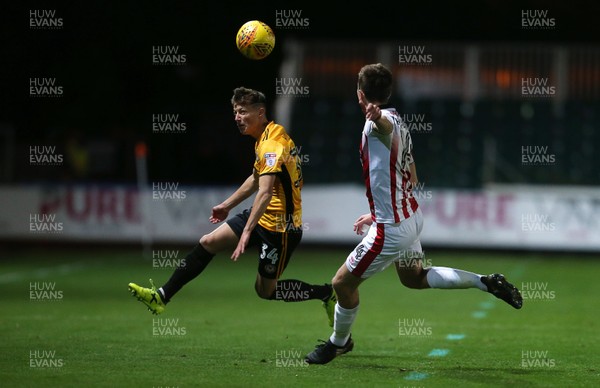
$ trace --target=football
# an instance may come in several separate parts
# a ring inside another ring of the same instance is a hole
[[[258,20],[252,20],[243,24],[238,31],[236,37],[236,45],[239,51],[246,57],[253,60],[258,60],[266,58],[273,50],[275,45],[275,35],[270,26],[263,22]]]

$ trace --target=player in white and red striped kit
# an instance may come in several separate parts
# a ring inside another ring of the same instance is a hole
[[[431,288],[448,289],[476,288],[491,293],[518,309],[522,307],[521,293],[500,274],[482,275],[458,269],[435,266],[423,269],[421,259],[423,255],[420,239],[423,223],[423,217],[417,201],[412,194],[412,187],[418,182],[412,152],[412,142],[410,134],[395,108],[387,105],[392,92],[393,80],[391,71],[379,63],[363,66],[358,75],[358,102],[366,117],[360,150],[363,173],[370,212],[358,218],[354,225],[354,230],[361,235],[363,226],[370,226],[366,235],[349,255],[332,280],[338,301],[335,307],[334,330],[328,341],[324,341],[306,356],[306,362],[313,364],[325,364],[337,356],[352,351],[354,344],[351,335],[351,328],[357,315],[359,304],[359,284],[394,263],[401,282],[407,287],[417,289]]]

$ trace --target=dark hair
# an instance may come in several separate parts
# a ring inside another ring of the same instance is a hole
[[[265,96],[262,92],[255,90],[243,87],[239,87],[233,90],[233,95],[231,101],[232,105],[246,105],[261,104],[265,104],[266,100]]]
[[[392,93],[393,79],[391,71],[381,63],[376,63],[363,66],[358,73],[358,88],[362,90],[368,100],[372,102],[374,101],[382,103],[387,103]]]

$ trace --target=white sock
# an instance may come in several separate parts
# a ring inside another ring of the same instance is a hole
[[[487,286],[480,281],[482,275],[457,269],[445,267],[437,267],[430,267],[426,275],[426,280],[431,288],[446,289],[455,289],[478,288],[484,291],[487,291]]]
[[[347,309],[343,308],[336,303],[335,310],[334,327],[334,331],[330,338],[330,340],[334,345],[339,346],[344,346],[350,336],[351,332],[351,328],[355,319],[357,315],[358,310],[358,306],[352,309]]]

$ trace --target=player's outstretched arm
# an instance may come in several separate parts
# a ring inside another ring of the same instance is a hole
[[[209,221],[214,224],[222,221],[226,219],[230,210],[254,193],[258,188],[258,177],[256,173],[254,173],[248,177],[242,185],[228,198],[220,204],[213,207]]]
[[[274,174],[266,174],[259,177],[259,186],[257,194],[253,203],[251,211],[237,246],[231,257],[232,261],[236,261],[242,253],[243,254],[248,243],[252,232],[265,212],[272,198],[276,175]]]
[[[366,119],[373,121],[375,124],[374,129],[378,132],[385,135],[390,134],[393,130],[393,125],[387,118],[382,115],[381,110],[378,106],[368,101],[365,96],[363,90],[357,90],[357,94],[359,105],[365,115]]]

